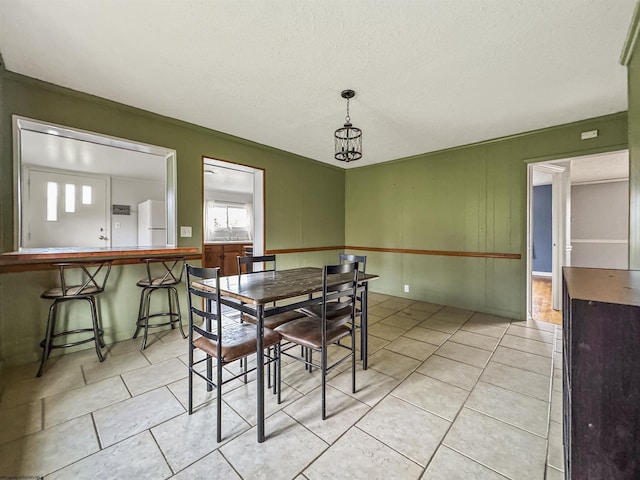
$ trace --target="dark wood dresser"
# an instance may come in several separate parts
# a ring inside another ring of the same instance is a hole
[[[568,479],[581,480],[594,479],[640,479],[640,271],[615,270],[565,267],[563,271],[563,358],[565,474]]]

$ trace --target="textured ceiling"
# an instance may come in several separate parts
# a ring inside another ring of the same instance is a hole
[[[356,167],[626,110],[626,71],[618,61],[636,0],[373,0],[351,1],[121,0],[0,0],[0,50],[8,70],[248,139],[328,163]],[[339,92],[347,87],[358,92],[350,106],[352,123],[363,130],[364,158],[348,165],[333,160],[333,131],[344,123],[345,103]]]

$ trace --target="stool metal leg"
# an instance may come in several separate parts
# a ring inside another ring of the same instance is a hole
[[[102,355],[100,346],[102,342],[100,332],[98,321],[97,311],[95,299],[92,295],[86,298],[90,305],[91,310],[93,327],[94,335],[94,341],[96,353],[98,358],[100,362],[104,362],[104,358]]]
[[[49,312],[45,336],[45,338],[42,345],[43,347],[42,357],[38,372],[37,373],[37,377],[41,376],[43,372],[44,365],[49,356],[51,349],[51,345],[55,320],[57,305],[58,301],[54,301],[50,307]]]
[[[146,348],[148,335],[149,324],[150,306],[150,299],[152,294],[154,290],[152,289],[145,289],[145,295],[144,310],[143,314],[144,316],[144,328],[143,341],[141,346],[141,350],[144,350]]]

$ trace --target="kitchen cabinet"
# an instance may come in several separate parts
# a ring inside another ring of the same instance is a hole
[[[565,454],[565,471],[567,479],[640,479],[640,271],[564,267],[563,272],[563,401],[563,427]]]
[[[203,266],[209,268],[221,267],[221,275],[237,275],[237,256],[242,256],[246,255],[246,249],[252,247],[252,244],[244,244],[234,243],[224,244],[204,244]]]

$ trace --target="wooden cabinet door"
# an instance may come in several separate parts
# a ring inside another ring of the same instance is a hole
[[[213,268],[222,266],[224,253],[223,245],[205,245],[204,249],[204,253],[203,266],[207,268]]]
[[[224,247],[223,275],[237,275],[237,257],[241,255],[242,249],[242,245],[238,244],[225,244]]]

